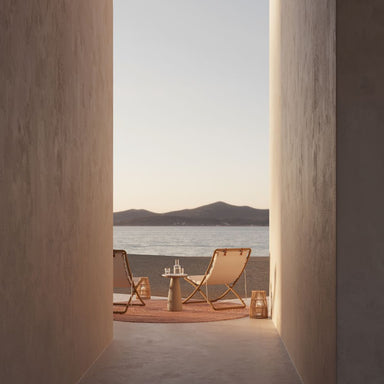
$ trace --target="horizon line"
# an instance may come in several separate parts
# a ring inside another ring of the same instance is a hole
[[[212,205],[214,204],[221,203],[232,206],[237,207],[248,207],[253,209],[262,210],[269,210],[269,207],[265,208],[261,208],[252,206],[246,204],[244,205],[240,205],[229,203],[222,201],[214,201],[216,202],[205,204],[200,205],[190,208],[185,208],[173,209],[160,212],[149,210],[151,209],[141,208],[129,208],[118,210],[113,210],[113,213],[126,212],[124,211],[135,210],[143,210],[148,211],[154,213],[162,214],[166,213],[179,211],[184,210],[191,210],[206,206]]]

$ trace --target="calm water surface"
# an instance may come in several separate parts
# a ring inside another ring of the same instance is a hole
[[[177,256],[212,256],[213,250],[217,248],[233,248],[248,247],[252,249],[252,256],[269,256],[269,227],[210,227],[206,226],[196,227],[190,227],[184,226],[180,227],[172,226],[157,227],[133,226],[115,226],[113,231],[114,235],[114,249],[124,249],[130,254],[143,254]]]

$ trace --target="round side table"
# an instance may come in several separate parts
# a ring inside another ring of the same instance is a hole
[[[170,279],[170,283],[168,295],[168,306],[167,304],[168,311],[182,311],[182,303],[181,296],[180,283],[179,279],[188,276],[187,274],[162,274],[162,276]]]

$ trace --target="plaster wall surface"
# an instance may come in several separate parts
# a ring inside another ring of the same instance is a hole
[[[109,343],[112,338],[111,296],[112,286],[111,252],[112,246],[112,1],[106,0],[67,1],[63,0],[1,0],[0,15],[0,299],[0,382],[5,383],[75,383]]]
[[[337,7],[337,360],[338,382],[353,384],[367,383],[374,384],[382,383],[384,375],[384,304],[383,296],[384,286],[384,205],[383,201],[384,191],[384,53],[383,49],[384,33],[384,2],[380,0],[363,1],[359,0],[337,0]]]
[[[289,354],[305,384],[336,383],[336,131],[335,23],[336,13],[335,0],[320,1],[316,0],[270,0],[270,74],[271,179],[270,290],[272,298],[272,316]]]

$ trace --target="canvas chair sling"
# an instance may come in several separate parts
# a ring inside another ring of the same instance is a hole
[[[122,314],[126,313],[130,305],[146,306],[138,291],[138,287],[142,281],[142,277],[133,277],[129,266],[127,254],[125,250],[113,250],[113,288],[130,288],[130,296],[127,303],[115,302],[112,304],[115,306],[122,306],[125,308],[121,311],[113,311],[113,313]],[[132,301],[135,294],[140,303],[133,303]]]
[[[221,300],[231,292],[240,300],[242,309],[246,306],[246,304],[234,288],[235,285],[245,270],[246,265],[249,259],[251,252],[251,248],[230,248],[226,249],[216,249],[214,252],[209,265],[204,275],[193,275],[183,278],[195,288],[190,295],[183,301],[183,304],[203,302],[206,301],[215,310],[219,310],[239,308],[239,306],[232,306],[218,307],[213,304],[220,300]],[[210,299],[208,293],[208,285],[224,285],[226,288],[222,294],[214,299]],[[204,300],[191,300],[193,296],[198,293],[202,296]]]

